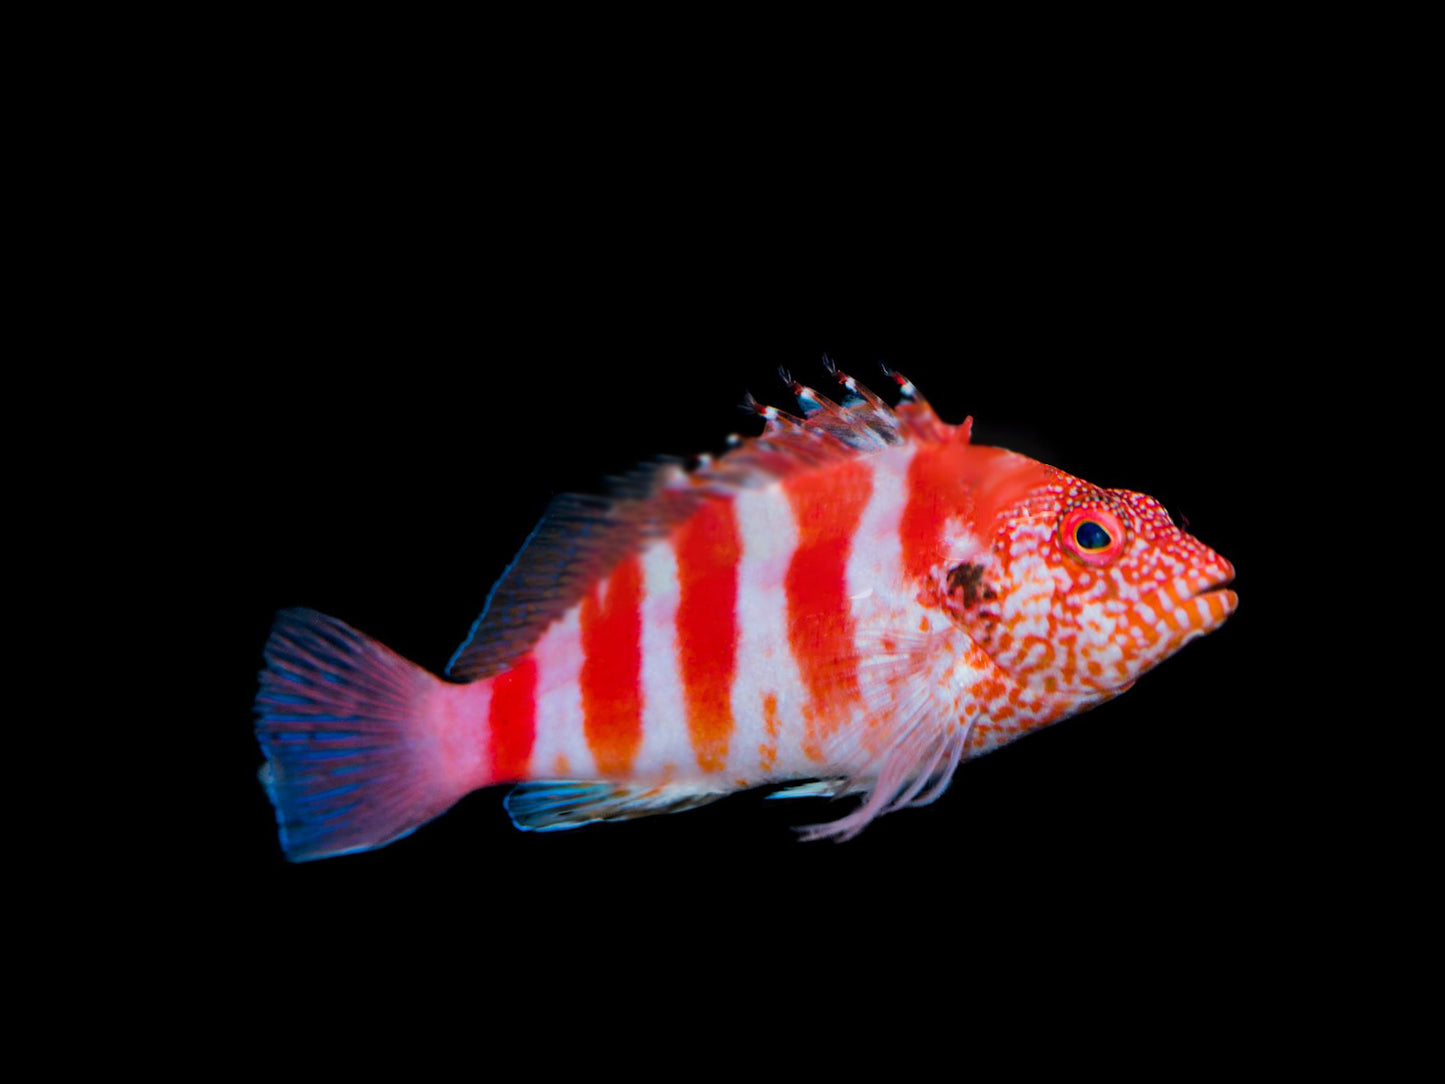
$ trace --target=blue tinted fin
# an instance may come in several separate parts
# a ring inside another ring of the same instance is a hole
[[[420,668],[342,622],[308,609],[290,609],[279,612],[264,650],[265,664],[255,702],[255,734],[267,761],[259,775],[274,806],[282,849],[289,860],[299,862],[374,848],[404,836],[451,805],[461,795],[427,752],[435,746],[429,735],[428,694],[436,680]]]
[[[504,805],[514,825],[524,831],[560,831],[600,821],[619,820],[676,812],[708,804],[732,792],[732,788],[723,789],[697,784],[624,784],[588,781],[547,781],[522,783],[514,787],[506,797]]]
[[[825,797],[835,797],[845,793],[849,790],[850,785],[847,779],[833,779],[813,780],[773,792],[767,795],[767,799],[783,799]]]

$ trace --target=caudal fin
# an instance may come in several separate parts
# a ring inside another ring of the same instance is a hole
[[[257,737],[267,761],[260,774],[276,810],[282,848],[291,861],[304,861],[378,847],[403,836],[444,811],[471,788],[462,779],[465,767],[448,760],[447,743],[439,732],[438,703],[452,687],[340,621],[304,608],[279,612],[265,648],[265,662],[255,703]]]

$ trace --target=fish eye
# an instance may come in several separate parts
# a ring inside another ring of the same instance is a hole
[[[1100,566],[1112,563],[1123,551],[1127,538],[1126,529],[1120,519],[1107,509],[1095,506],[1074,509],[1065,515],[1059,525],[1059,537],[1062,548],[1070,555],[1086,564]]]
[[[1090,551],[1099,551],[1108,547],[1112,540],[1108,531],[1097,520],[1087,519],[1079,522],[1074,529],[1074,539],[1082,549]]]

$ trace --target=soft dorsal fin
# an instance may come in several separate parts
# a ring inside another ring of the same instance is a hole
[[[622,559],[687,518],[706,498],[704,491],[690,484],[676,463],[664,461],[639,470],[615,483],[612,497],[565,495],[555,498],[530,537],[491,590],[482,614],[448,665],[446,675],[456,681],[478,681],[506,670],[527,653],[546,627],[563,614]]]

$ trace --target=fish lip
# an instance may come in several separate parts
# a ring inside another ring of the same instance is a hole
[[[1193,598],[1212,593],[1224,591],[1229,583],[1233,583],[1233,576],[1226,576],[1214,582],[1209,583],[1192,591],[1190,597]],[[1231,591],[1226,593],[1235,593]]]
[[[1227,586],[1235,580],[1232,570],[1217,579],[1206,583],[1201,587],[1191,591],[1190,598],[1195,599],[1212,595],[1218,597],[1224,606],[1226,617],[1233,613],[1238,604],[1238,595]]]

